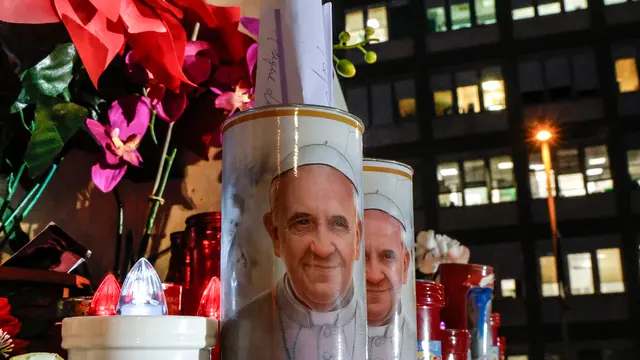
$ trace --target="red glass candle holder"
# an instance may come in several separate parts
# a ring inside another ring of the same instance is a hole
[[[120,296],[121,289],[119,284],[113,274],[108,274],[97,289],[91,301],[87,315],[94,316],[112,316],[116,314],[116,310]]]
[[[500,315],[499,313],[492,313],[490,316],[490,323],[492,335],[492,342],[494,346],[498,346],[498,330],[501,324],[501,320]]]
[[[162,286],[165,296],[167,305],[168,315],[182,315],[182,286],[170,283],[163,283]]]
[[[446,329],[441,331],[442,345],[443,360],[467,360],[469,355],[470,345],[470,338],[469,331],[465,329]]]
[[[416,302],[418,353],[418,359],[437,359],[442,357],[441,342],[440,336],[441,332],[440,325],[440,309],[445,306],[444,291],[444,286],[430,281],[416,280]]]
[[[505,360],[506,358],[506,338],[504,337],[498,337],[498,342],[497,346],[499,347],[500,360]]]

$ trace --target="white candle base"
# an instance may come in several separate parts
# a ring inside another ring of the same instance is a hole
[[[165,360],[210,360],[210,348],[216,347],[218,323],[215,319],[208,319],[201,317],[179,316],[110,316],[108,317],[76,317],[64,319],[62,325],[62,347],[68,351],[68,360],[138,360],[142,359]]]

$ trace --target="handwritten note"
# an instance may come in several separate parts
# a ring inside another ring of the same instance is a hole
[[[261,10],[257,76],[256,80],[255,107],[282,104],[311,104],[327,106],[333,106],[335,88],[333,63],[331,2],[323,6],[321,0],[281,0],[274,5],[263,5]]]
[[[279,8],[272,6],[262,8],[261,13],[259,39],[258,58],[256,81],[255,106],[277,105],[279,104],[288,103],[286,92],[286,75],[284,71],[284,63],[283,50],[281,38],[282,29],[281,24],[281,14]]]

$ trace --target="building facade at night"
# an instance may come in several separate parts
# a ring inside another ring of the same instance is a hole
[[[549,230],[546,179],[538,145],[532,138],[537,125],[551,123],[554,127],[552,187],[555,197],[565,276],[570,290],[567,301],[568,336],[573,359],[640,359],[636,343],[640,345],[640,287],[639,264],[640,222],[640,102],[639,60],[640,54],[640,2],[626,0],[410,0],[369,1],[347,0],[333,3],[335,29],[348,29],[354,42],[363,37],[365,24],[375,28],[381,43],[370,46],[378,55],[378,63],[367,66],[357,50],[347,55],[356,64],[358,75],[341,83],[351,112],[365,120],[365,156],[404,161],[415,168],[415,230],[433,229],[457,239],[471,248],[471,262],[492,265],[497,272],[494,310],[502,313],[502,335],[506,336],[509,359],[564,359],[558,298],[559,288]]]

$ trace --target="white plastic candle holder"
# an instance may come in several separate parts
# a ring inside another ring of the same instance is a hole
[[[162,360],[210,360],[210,349],[216,346],[217,338],[218,323],[215,319],[187,316],[116,316],[94,317],[89,316],[67,318],[62,321],[62,347],[68,351],[68,360],[141,360],[145,359]]]

